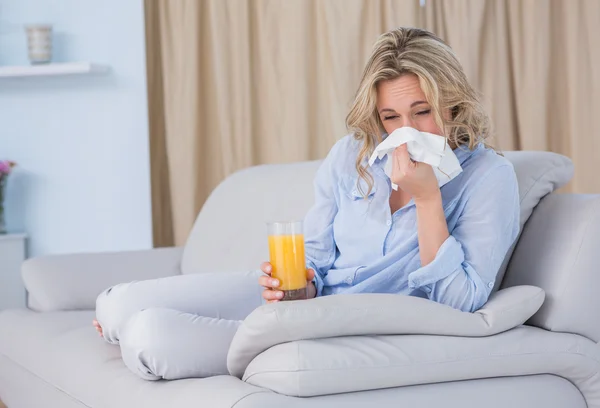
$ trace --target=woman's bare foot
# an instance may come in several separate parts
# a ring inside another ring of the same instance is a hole
[[[95,318],[93,321],[93,324],[97,332],[99,333],[100,337],[103,337],[103,330],[99,323]]]

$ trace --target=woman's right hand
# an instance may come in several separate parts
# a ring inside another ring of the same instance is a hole
[[[259,284],[265,288],[262,294],[263,298],[269,303],[275,302],[281,300],[284,294],[282,290],[277,290],[280,284],[279,280],[275,279],[271,277],[272,269],[272,265],[268,262],[263,262],[260,268],[265,275],[259,276]]]
[[[278,280],[271,277],[272,269],[273,271],[272,265],[268,262],[263,262],[260,268],[265,275],[259,276],[259,284],[265,288],[262,294],[263,298],[269,303],[277,302],[282,299],[284,294],[283,291],[277,289],[282,283]],[[307,295],[308,299],[316,297],[317,291],[313,282],[312,282],[315,276],[315,271],[309,267],[306,271],[307,287]]]

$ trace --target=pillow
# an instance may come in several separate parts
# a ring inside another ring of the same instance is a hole
[[[530,375],[551,374],[570,385],[574,393],[551,407],[600,407],[600,390],[598,378],[600,350],[595,342],[578,335],[567,333],[556,333],[532,327],[523,326],[494,336],[478,337],[430,336],[426,335],[352,336],[312,340],[302,340],[276,345],[256,357],[247,368],[243,378],[245,383],[280,394],[296,397],[311,397],[418,385],[502,377],[519,377],[525,382]],[[501,404],[488,400],[478,405],[471,392],[471,407],[547,406],[530,400],[529,404]],[[374,406],[422,407],[435,405],[415,400],[411,403],[398,396],[396,404],[378,404],[376,399],[370,404]],[[341,407],[370,407],[364,400],[362,404],[332,404]],[[456,401],[444,403],[438,400],[436,406],[459,407]],[[478,388],[477,383],[470,383],[471,391]],[[499,392],[511,392],[510,385]],[[423,395],[425,388],[413,393]],[[573,396],[582,403],[574,403]],[[588,404],[582,402],[579,393]]]
[[[534,209],[543,197],[568,183],[573,176],[574,170],[573,163],[569,158],[562,155],[550,152],[532,151],[509,151],[502,154],[512,163],[517,177],[518,183],[521,209],[520,216],[520,227],[522,228],[531,215]]]
[[[542,305],[545,295],[542,289],[532,286],[516,286],[499,291],[492,295],[484,307],[473,313],[463,312],[448,306],[418,297],[388,294],[358,294],[327,296],[309,300],[282,302],[263,305],[252,312],[244,321],[233,338],[228,354],[227,363],[230,374],[241,378],[250,362],[258,355],[275,345],[298,340],[346,336],[369,335],[420,334],[476,337],[493,335],[510,329],[522,324],[534,314]]]
[[[542,198],[568,183],[572,178],[574,169],[572,161],[566,157],[552,152],[532,151],[508,151],[503,153],[506,159],[512,163],[517,177],[520,200],[520,231],[523,227]],[[507,268],[519,238],[509,249],[502,264],[498,271],[492,292],[497,291],[501,285]]]

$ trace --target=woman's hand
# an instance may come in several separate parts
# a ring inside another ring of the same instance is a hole
[[[414,201],[426,201],[439,195],[440,191],[436,177],[431,166],[425,163],[412,161],[409,155],[406,144],[397,147],[394,151],[392,156],[393,164],[391,181],[399,186],[401,190],[411,195]]]
[[[260,269],[266,274],[259,277],[259,284],[265,288],[262,294],[263,298],[269,303],[277,302],[283,298],[283,291],[277,289],[282,283],[278,280],[271,277],[272,265],[268,262],[263,262]],[[316,288],[312,281],[315,275],[315,271],[312,269],[306,269],[307,289],[307,298],[314,298],[316,295]]]

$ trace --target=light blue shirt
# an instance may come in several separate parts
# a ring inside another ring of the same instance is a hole
[[[421,267],[418,243],[416,209],[413,200],[392,215],[389,204],[391,181],[384,172],[385,158],[376,161],[369,170],[374,180],[374,187],[366,200],[356,186],[359,182],[364,192],[368,191],[367,185],[358,175],[354,165],[361,144],[349,135],[336,143],[318,170],[315,180],[315,203],[304,219],[304,230],[307,267],[315,269],[317,296],[348,293],[388,293],[420,296],[465,311],[476,311],[486,302],[494,286],[496,275],[507,252],[517,237],[519,229],[519,201],[517,180],[512,164],[494,151],[480,144],[472,151],[465,147],[458,147],[454,151],[463,169],[462,173],[441,188],[443,207],[450,235],[440,248],[432,262]]]

